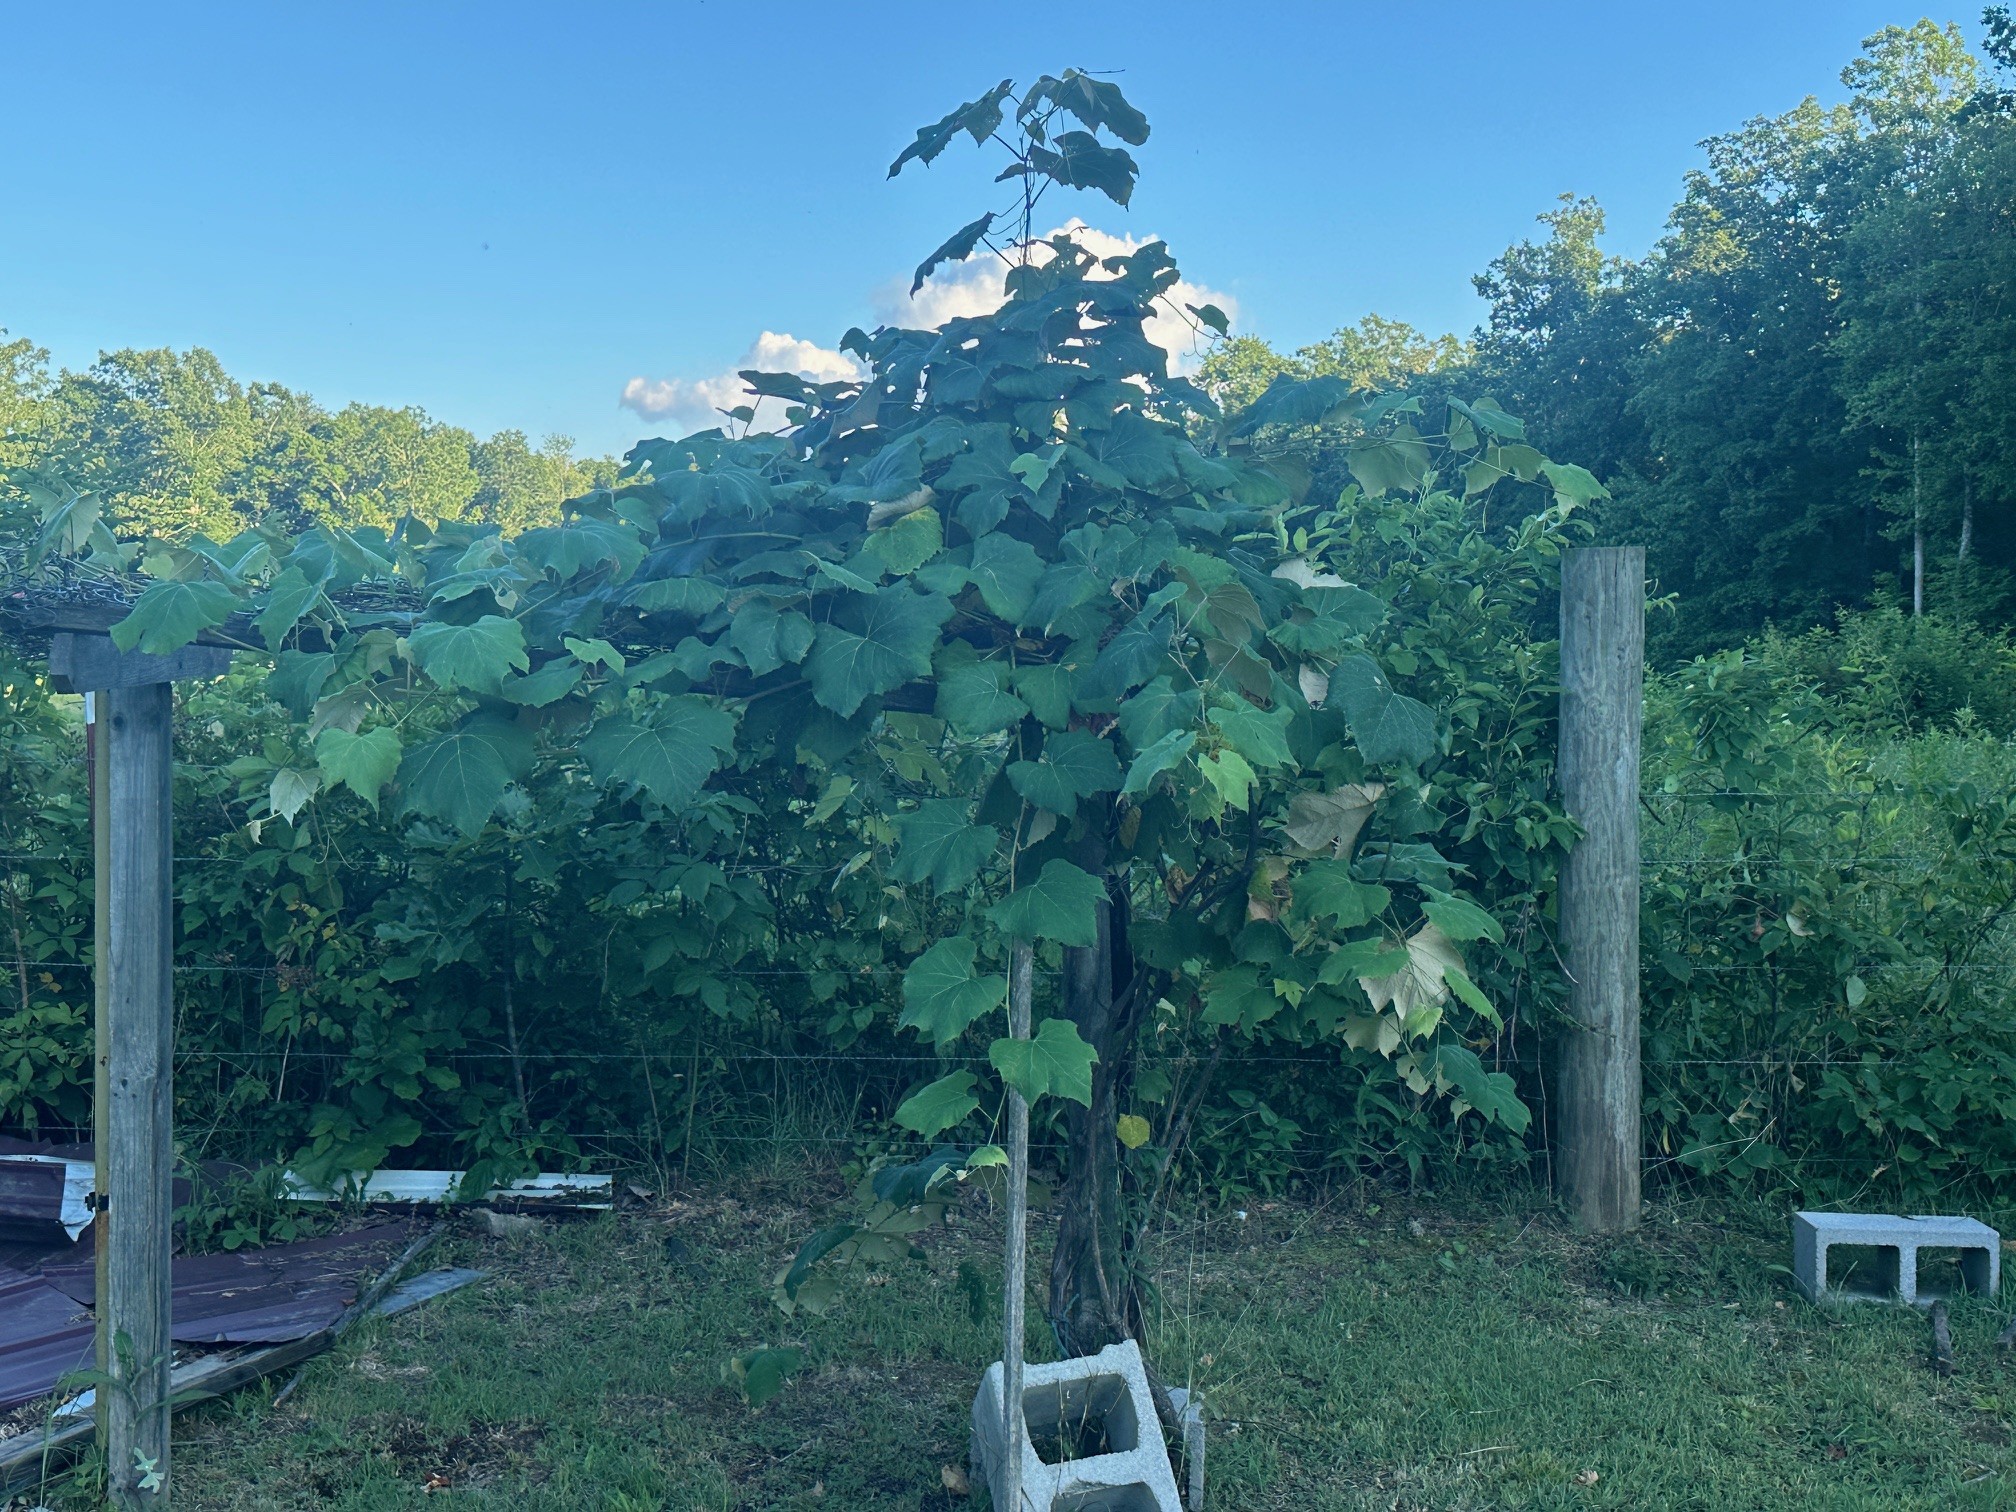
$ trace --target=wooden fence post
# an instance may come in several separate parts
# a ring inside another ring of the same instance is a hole
[[[172,681],[224,675],[232,654],[227,646],[190,645],[163,656],[118,649],[104,632],[59,630],[51,636],[48,664],[53,688],[90,697],[91,820],[94,864],[95,1296],[98,1431],[108,1457],[108,1500],[123,1512],[169,1506],[173,1113]]]
[[[1638,822],[1644,645],[1644,549],[1638,546],[1573,550],[1564,557],[1561,592],[1561,689],[1558,773],[1565,809],[1584,831],[1563,866],[1560,891],[1560,928],[1569,980],[1566,1024],[1560,1041],[1554,1104],[1558,1146],[1556,1188],[1578,1228],[1606,1234],[1635,1227],[1641,1214],[1641,1104],[1639,952],[1640,855]]]
[[[105,1285],[95,1303],[110,1385],[100,1387],[113,1504],[124,1509],[167,1505],[172,1221],[172,689],[166,681],[101,691],[100,757],[107,769],[105,912],[106,1105],[100,1117],[101,1165],[107,1176],[100,1195]]]
[[[1004,1463],[1003,1496],[1005,1508],[1020,1512],[1023,1432],[1024,1324],[1025,1320],[1029,1107],[1021,1092],[1011,1087],[1008,1093],[1008,1162],[1006,1196],[1006,1243],[1004,1273],[1003,1404]],[[1033,944],[1017,939],[1010,946],[1008,1022],[1010,1038],[1027,1041],[1031,1033],[1033,998]]]

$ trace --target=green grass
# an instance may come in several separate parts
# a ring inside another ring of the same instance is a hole
[[[1655,1210],[1642,1237],[1611,1244],[1572,1239],[1530,1195],[1411,1201],[1370,1193],[1172,1221],[1157,1238],[1159,1366],[1203,1389],[1212,1419],[1212,1507],[1250,1509],[1965,1509],[2015,1506],[2016,1370],[1992,1349],[2003,1315],[1993,1304],[1955,1304],[1958,1374],[1944,1380],[1927,1369],[1925,1320],[1900,1308],[1811,1309],[1788,1290],[1783,1216],[1759,1208]],[[458,1237],[446,1258],[493,1268],[489,1282],[399,1319],[370,1325],[310,1367],[300,1390],[275,1409],[271,1383],[177,1419],[177,1506],[202,1509],[490,1507],[525,1512],[807,1508],[942,1510],[983,1505],[944,1490],[940,1467],[964,1463],[968,1404],[982,1366],[996,1354],[996,1320],[973,1321],[955,1275],[962,1257],[999,1274],[996,1226],[980,1213],[880,1286],[854,1282],[829,1318],[787,1321],[767,1302],[767,1277],[829,1208],[781,1185],[556,1227],[518,1243]],[[729,1354],[775,1342],[803,1344],[808,1361],[776,1400],[753,1414],[719,1380]],[[49,1488],[58,1512],[90,1504],[82,1489]],[[422,1489],[433,1474],[451,1482],[444,1502]]]

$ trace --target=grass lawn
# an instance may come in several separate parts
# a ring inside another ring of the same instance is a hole
[[[1221,1509],[1952,1509],[2016,1507],[2016,1368],[1993,1351],[2002,1309],[1964,1301],[1953,1308],[1959,1370],[1946,1380],[1928,1370],[1925,1320],[1888,1306],[1814,1310],[1790,1292],[1783,1217],[1760,1208],[1655,1208],[1643,1237],[1609,1245],[1572,1239],[1531,1195],[1408,1199],[1366,1189],[1317,1204],[1263,1204],[1169,1223],[1157,1238],[1160,1319],[1153,1353],[1168,1377],[1201,1387],[1212,1419],[1211,1506]],[[365,1325],[276,1408],[270,1382],[177,1419],[176,1505],[200,1509],[489,1507],[539,1512],[802,1508],[977,1509],[986,1498],[948,1493],[940,1467],[964,1464],[968,1401],[996,1345],[996,1318],[975,1322],[955,1276],[962,1257],[998,1276],[998,1228],[980,1213],[933,1245],[931,1260],[850,1288],[827,1319],[785,1320],[767,1301],[767,1280],[795,1243],[833,1211],[798,1182],[704,1194],[509,1241],[460,1236],[435,1260],[491,1267],[490,1281],[398,1319]],[[727,1356],[763,1343],[803,1344],[807,1362],[775,1401],[753,1414],[720,1381]],[[56,1512],[94,1504],[76,1482],[45,1493]]]

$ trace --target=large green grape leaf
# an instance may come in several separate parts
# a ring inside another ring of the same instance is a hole
[[[1109,428],[1084,434],[1081,446],[1086,453],[1133,485],[1156,492],[1181,482],[1176,452],[1183,439],[1179,433],[1146,420],[1128,410],[1117,414]]]
[[[1042,574],[1030,607],[1022,623],[1047,633],[1070,610],[1099,598],[1109,584],[1088,562],[1068,559],[1051,563]]]
[[[1435,753],[1436,715],[1428,705],[1395,692],[1373,659],[1361,654],[1344,659],[1330,674],[1327,706],[1341,706],[1355,742],[1366,760],[1375,764],[1401,763],[1417,767]]]
[[[423,672],[440,687],[482,693],[496,693],[508,671],[527,672],[529,663],[522,626],[515,620],[495,615],[486,615],[467,625],[430,622],[416,627],[406,639],[408,652]]]
[[[1026,663],[1016,669],[1013,680],[1016,692],[1044,725],[1056,730],[1064,729],[1070,721],[1071,693],[1075,670],[1062,663]]]
[[[495,809],[510,781],[526,769],[532,754],[531,736],[508,721],[480,714],[436,738],[408,751],[401,763],[398,776],[406,811],[446,820],[466,835],[478,834]]]
[[[1354,880],[1348,863],[1340,860],[1314,862],[1296,876],[1293,884],[1295,908],[1301,916],[1314,920],[1329,920],[1337,928],[1347,930],[1359,927],[1382,913],[1391,904],[1391,894],[1385,887]]]
[[[897,1108],[893,1116],[896,1122],[927,1139],[932,1139],[962,1121],[980,1106],[973,1094],[977,1079],[972,1071],[960,1070],[938,1079],[913,1093]]]
[[[1091,1066],[1099,1059],[1094,1049],[1082,1039],[1074,1023],[1066,1019],[1053,1018],[1045,1020],[1030,1039],[999,1038],[990,1046],[989,1060],[1004,1081],[1032,1103],[1046,1094],[1056,1094],[1089,1107],[1091,1100]]]
[[[1071,730],[1050,737],[1039,761],[1018,760],[1008,766],[1008,776],[1015,790],[1031,803],[1067,819],[1075,816],[1079,798],[1120,790],[1123,776],[1110,742],[1083,730]]]
[[[1390,491],[1413,492],[1423,484],[1433,462],[1427,445],[1412,431],[1404,428],[1395,434],[1363,437],[1353,443],[1348,453],[1347,464],[1352,475],[1368,495],[1376,497]]]
[[[1404,1032],[1413,1037],[1432,1033],[1450,993],[1447,973],[1464,973],[1464,963],[1458,947],[1431,921],[1425,922],[1404,941],[1406,964],[1389,975],[1360,977],[1360,983],[1375,1010],[1389,1009],[1401,1019]]]
[[[1172,731],[1188,729],[1195,724],[1201,703],[1200,695],[1194,688],[1177,692],[1168,676],[1156,678],[1127,699],[1120,708],[1118,722],[1129,743],[1138,753],[1155,744]]]
[[[1554,489],[1557,503],[1565,506],[1584,505],[1595,499],[1608,499],[1609,491],[1588,470],[1573,464],[1547,462],[1539,469]]]
[[[153,584],[138,597],[128,614],[110,628],[110,638],[121,651],[140,650],[143,654],[165,655],[191,643],[202,631],[224,623],[239,605],[238,595],[228,586],[213,581],[166,581]]]
[[[1208,720],[1218,728],[1228,742],[1256,768],[1291,765],[1292,756],[1287,740],[1288,710],[1282,709],[1271,712],[1263,711],[1241,698],[1228,705],[1213,706],[1207,713]]]
[[[584,670],[581,662],[570,656],[554,658],[526,675],[507,678],[499,689],[499,696],[510,702],[526,707],[546,707],[571,693],[580,683]]]
[[[742,655],[752,676],[762,678],[787,663],[795,664],[803,660],[814,639],[814,625],[805,615],[795,610],[779,610],[769,599],[759,596],[748,601],[735,610],[729,631],[729,643]]]
[[[521,558],[563,582],[588,569],[608,564],[618,582],[629,575],[642,561],[646,549],[633,530],[611,522],[590,517],[578,517],[560,525],[535,528],[518,535],[512,543]]]
[[[278,651],[284,640],[321,592],[321,583],[309,579],[298,567],[289,566],[274,579],[267,589],[264,608],[254,622],[269,650]]]
[[[961,734],[976,737],[998,733],[1016,725],[1030,712],[1025,704],[1003,687],[1010,669],[1003,663],[974,660],[969,649],[965,659],[940,658],[938,690],[934,712]]]
[[[1061,77],[1044,75],[1025,95],[1018,114],[1025,119],[1036,113],[1045,101],[1052,102],[1094,131],[1104,128],[1128,144],[1138,146],[1147,142],[1150,127],[1146,117],[1127,100],[1118,86],[1074,69],[1066,69]]]
[[[1502,926],[1484,910],[1468,900],[1445,892],[1430,890],[1430,897],[1423,907],[1425,915],[1450,939],[1460,941],[1487,939],[1502,944],[1505,938]]]
[[[1170,650],[1174,626],[1167,614],[1141,614],[1129,622],[1103,647],[1080,681],[1073,701],[1082,709],[1113,704],[1153,675],[1162,666]]]
[[[1030,608],[1043,567],[1042,560],[1029,544],[1006,534],[992,533],[980,537],[974,544],[970,576],[989,611],[1011,624],[1020,624]]]
[[[1196,732],[1188,730],[1171,730],[1137,755],[1129,766],[1122,790],[1124,795],[1135,796],[1145,792],[1157,776],[1181,762],[1195,744]]]
[[[314,755],[322,777],[329,786],[345,785],[376,809],[380,792],[393,777],[402,757],[402,745],[394,729],[382,726],[360,733],[333,727],[325,730],[315,739]]]
[[[884,527],[871,531],[860,552],[861,562],[871,563],[890,576],[906,576],[938,554],[943,544],[942,520],[936,510],[926,507],[912,510]]]
[[[897,1026],[917,1029],[942,1046],[956,1039],[973,1021],[1005,1001],[1006,979],[998,974],[978,975],[974,972],[975,941],[961,936],[940,940],[911,963],[904,976],[902,991],[904,1007]]]
[[[1203,982],[1204,1022],[1213,1025],[1237,1024],[1248,1030],[1256,1028],[1278,1014],[1288,1004],[1274,989],[1272,972],[1258,966],[1243,963],[1213,973]]]
[[[885,693],[908,682],[930,676],[938,631],[951,613],[951,602],[940,595],[919,594],[905,584],[880,589],[872,596],[847,596],[835,622],[818,626],[806,668],[816,701],[843,717],[851,717],[868,697]]]
[[[1442,1043],[1435,1046],[1426,1057],[1426,1067],[1437,1080],[1452,1086],[1460,1098],[1489,1122],[1498,1122],[1515,1134],[1524,1134],[1531,1122],[1531,1111],[1518,1096],[1513,1078],[1505,1072],[1487,1072],[1474,1052],[1460,1045]]]
[[[692,802],[706,781],[733,751],[735,727],[732,715],[695,695],[668,698],[663,705],[642,718],[626,711],[600,720],[581,744],[582,754],[599,783],[619,782],[640,787],[668,808],[679,809]]]
[[[961,131],[966,131],[977,145],[983,142],[1001,126],[1003,101],[1012,100],[1013,80],[1006,79],[976,100],[965,103],[933,124],[919,129],[912,144],[905,148],[889,169],[889,177],[895,177],[907,162],[914,160],[929,165]]]
[[[936,249],[915,269],[910,294],[914,296],[937,267],[944,262],[958,262],[969,256],[990,228],[994,219],[994,212],[985,212],[982,216],[961,228]]]
[[[679,613],[696,617],[707,613],[723,601],[725,594],[720,585],[706,578],[687,576],[644,580],[633,584],[624,595],[625,601],[645,612]]]
[[[328,652],[306,652],[290,649],[279,653],[273,669],[266,678],[265,691],[269,697],[280,703],[298,720],[307,720],[321,694],[321,690],[335,670],[336,658]]]
[[[1277,375],[1266,391],[1240,414],[1231,431],[1233,437],[1243,437],[1269,425],[1307,426],[1316,424],[1352,406],[1357,396],[1348,380],[1331,374],[1298,380],[1284,373]]]
[[[901,843],[890,872],[899,882],[916,883],[928,880],[941,892],[955,891],[970,883],[999,845],[1000,833],[993,825],[972,823],[969,805],[962,800],[932,799],[923,801],[917,810],[897,817]]]
[[[982,538],[1006,517],[1012,500],[1030,498],[1021,475],[1013,467],[1016,455],[1007,425],[987,424],[969,427],[970,448],[956,456],[938,481],[939,492],[959,495],[955,510],[960,523],[976,540]]]
[[[314,796],[321,786],[321,779],[317,773],[282,767],[273,776],[269,789],[268,802],[271,810],[291,824],[301,810]]]
[[[1028,149],[1027,159],[1030,169],[1068,187],[1099,190],[1124,208],[1129,202],[1139,168],[1133,157],[1123,149],[1105,146],[1089,132],[1069,131],[1053,136],[1050,146],[1035,146]]]
[[[994,904],[988,915],[1005,934],[1020,939],[1050,939],[1069,946],[1090,947],[1096,943],[1097,906],[1106,896],[1099,880],[1070,862],[1055,858],[1046,863],[1038,877]]]

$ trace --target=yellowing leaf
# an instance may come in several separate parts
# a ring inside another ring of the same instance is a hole
[[[1343,1027],[1343,1038],[1352,1048],[1373,1050],[1382,1056],[1389,1057],[1397,1050],[1401,1041],[1400,1026],[1394,1019],[1378,1015],[1359,1015],[1347,1019]]]
[[[1321,571],[1310,564],[1307,559],[1298,557],[1283,563],[1273,569],[1272,577],[1293,583],[1300,588],[1345,588],[1350,586],[1345,580],[1332,573]]]
[[[273,777],[269,792],[269,804],[274,812],[291,823],[319,789],[321,779],[317,773],[282,767]]]
[[[1375,1011],[1391,1010],[1411,1032],[1431,1014],[1439,1020],[1439,1011],[1451,992],[1444,975],[1449,971],[1463,972],[1464,964],[1459,948],[1430,921],[1404,942],[1408,963],[1389,976],[1358,978]]]
[[[1291,801],[1284,832],[1291,842],[1305,851],[1329,851],[1336,860],[1347,860],[1373,809],[1386,790],[1385,783],[1353,783],[1328,792],[1298,792]]]
[[[1152,1130],[1148,1120],[1138,1115],[1128,1114],[1118,1117],[1116,1128],[1116,1135],[1120,1143],[1129,1150],[1138,1149],[1145,1145],[1151,1137]]]

